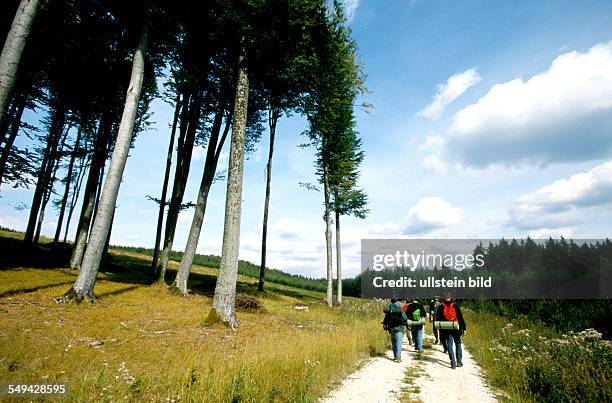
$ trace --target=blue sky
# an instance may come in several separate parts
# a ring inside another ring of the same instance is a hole
[[[609,237],[612,220],[612,4],[608,1],[525,1],[507,2],[469,1],[347,0],[353,30],[368,77],[369,92],[362,99],[375,105],[371,112],[357,111],[358,130],[363,138],[366,155],[362,170],[361,184],[369,195],[371,213],[366,220],[343,218],[343,266],[348,276],[359,272],[359,240],[370,237],[485,238],[563,235],[579,238]],[[321,194],[299,187],[298,182],[315,182],[312,150],[298,148],[306,122],[296,115],[279,121],[273,172],[268,261],[272,267],[316,277],[324,276],[324,245]],[[153,103],[155,130],[140,134],[131,153],[120,192],[112,239],[115,244],[153,246],[157,207],[144,198],[148,194],[159,196],[172,111],[162,102]],[[259,262],[267,144],[267,133],[246,164],[243,199],[241,258]],[[202,253],[220,253],[226,183],[218,182],[213,187],[198,250]],[[24,229],[28,211],[18,212],[14,206],[31,203],[32,190],[15,190],[3,187],[0,202],[0,225]],[[203,168],[204,149],[195,153],[185,200],[194,200]],[[180,215],[175,248],[183,248],[191,220],[191,209]],[[52,208],[48,208],[44,233],[53,234],[56,217]],[[228,160],[223,156],[219,167],[225,168]]]

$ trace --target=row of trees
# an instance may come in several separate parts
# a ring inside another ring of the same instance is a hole
[[[173,285],[184,294],[199,239],[211,187],[219,175],[217,164],[226,140],[231,137],[222,250],[212,314],[237,327],[234,309],[238,259],[244,157],[261,137],[266,119],[269,138],[259,289],[264,290],[267,230],[276,126],[280,118],[295,113],[303,114],[309,121],[308,144],[317,148],[316,167],[323,192],[327,250],[328,303],[332,305],[332,220],[336,225],[338,303],[342,301],[341,276],[340,216],[346,215],[364,217],[367,212],[365,193],[357,187],[359,168],[364,156],[355,126],[354,108],[357,97],[365,90],[363,73],[339,2],[329,5],[323,0],[249,0],[192,2],[187,0],[141,0],[132,2],[84,0],[10,0],[5,9],[15,10],[14,19],[0,19],[5,36],[0,65],[0,138],[2,142],[0,185],[35,186],[24,243],[28,245],[38,242],[48,203],[53,200],[59,214],[54,240],[59,243],[63,228],[65,241],[78,199],[82,201],[70,265],[80,270],[74,285],[60,300],[95,301],[93,293],[97,272],[108,247],[117,197],[129,151],[137,134],[146,131],[150,123],[149,104],[160,96],[174,107],[160,199],[152,198],[160,205],[151,271],[160,283],[165,281],[179,213],[189,206],[195,210],[185,250]],[[193,149],[198,145],[206,147],[206,157],[196,203],[185,203],[184,199]],[[30,126],[23,122],[23,111],[29,109],[47,113],[42,125]],[[14,146],[18,134],[28,136],[39,146],[32,150]]]

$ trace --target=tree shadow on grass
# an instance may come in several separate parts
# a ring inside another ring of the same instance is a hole
[[[65,282],[60,282],[56,283],[48,284],[32,287],[10,290],[0,293],[0,298],[2,298],[13,295],[20,294],[29,293],[44,289],[51,288],[63,285],[68,285],[73,284],[73,281],[69,281]]]

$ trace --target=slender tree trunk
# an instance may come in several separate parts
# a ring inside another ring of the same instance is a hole
[[[66,224],[64,232],[63,243],[66,243],[73,213],[76,206],[76,203],[79,197],[80,191],[85,174],[86,168],[86,155],[87,151],[85,151],[78,168],[77,179],[75,183],[74,188],[72,191],[71,199],[68,210],[68,215],[66,220]]]
[[[224,110],[220,109],[216,114],[214,119],[208,144],[207,152],[204,169],[198,194],[194,214],[185,250],[177,274],[174,285],[183,295],[187,295],[187,282],[196,252],[197,247],[206,209],[208,195],[215,175],[219,154],[229,130],[229,120],[227,121],[221,141],[219,141],[219,135],[223,118]]]
[[[58,243],[61,233],[65,212],[67,205],[72,182],[72,178],[74,167],[78,152],[82,131],[82,125],[80,125],[77,134],[73,148],[73,150],[68,167],[68,170],[65,178],[66,182],[63,196],[61,200],[60,208],[56,230],[54,238],[54,243]]]
[[[57,172],[61,162],[61,157],[65,144],[66,138],[70,129],[69,127],[63,134],[60,147],[51,157],[51,170],[52,172],[48,180],[41,205],[40,213],[38,219],[34,239],[34,243],[38,243],[41,235],[44,218],[47,205],[53,193],[53,189],[56,178]]]
[[[267,231],[268,221],[269,205],[271,190],[272,163],[274,148],[275,134],[277,122],[281,111],[277,107],[272,106],[269,112],[269,130],[270,134],[269,143],[269,151],[268,160],[266,168],[266,186],[263,217],[262,230],[262,237],[261,260],[258,287],[258,291],[264,291],[267,244]]]
[[[133,136],[133,132],[140,98],[145,71],[145,58],[148,41],[148,27],[149,1],[145,6],[145,20],[138,46],[134,53],[131,76],[119,129],[106,180],[101,195],[97,214],[94,218],[91,234],[83,258],[78,276],[73,286],[60,300],[64,302],[73,299],[80,301],[84,299],[90,302],[94,302],[94,287],[105,243],[109,233],[120,185]]]
[[[341,248],[340,225],[340,215],[338,211],[335,211],[335,219],[336,241],[336,255],[337,277],[337,300],[338,304],[342,304],[342,298],[343,294],[342,289],[342,282],[341,259]]]
[[[156,232],[156,237],[151,268],[153,273],[157,273],[158,267],[159,254],[162,232],[163,220],[166,204],[167,192],[171,168],[175,137],[178,120],[181,108],[180,93],[178,93],[177,96],[172,126],[170,135],[170,139],[167,154],[165,171],[161,195]]]
[[[333,265],[332,256],[332,245],[331,222],[330,199],[329,179],[326,165],[324,165],[323,179],[324,181],[325,227],[326,253],[326,274],[327,284],[326,301],[330,308],[333,304],[333,282],[332,269]]]
[[[18,135],[21,123],[21,119],[27,102],[25,98],[17,104],[14,115],[5,116],[7,124],[7,135],[4,142],[4,146],[2,150],[2,154],[0,156],[0,186],[2,185],[2,181],[4,177],[6,166],[12,147],[17,136]],[[9,119],[11,122],[9,127],[8,123]]]
[[[234,109],[228,173],[222,251],[219,273],[216,284],[211,315],[216,316],[222,321],[234,328],[238,327],[239,323],[235,315],[235,306],[236,286],[239,257],[240,227],[242,190],[245,146],[245,135],[247,120],[249,88],[249,82],[244,37],[241,42],[241,53],[239,59]]]
[[[107,145],[110,141],[111,133],[111,124],[107,117],[104,113],[100,119],[97,137],[95,143],[84,194],[83,202],[78,223],[73,250],[70,262],[70,268],[75,269],[80,268],[82,260],[85,250],[94,209],[98,185],[100,178],[100,172],[106,158]]]
[[[200,89],[197,93],[191,105],[188,122],[186,123],[187,129],[181,149],[181,162],[177,161],[177,165],[173,187],[173,194],[169,205],[166,222],[164,246],[161,256],[162,263],[162,267],[160,271],[158,281],[165,282],[165,276],[168,266],[178,219],[182,204],[188,177],[190,168],[191,160],[198,125],[200,118],[202,94]]]
[[[26,246],[32,245],[34,239],[36,227],[41,206],[48,187],[49,179],[53,171],[54,159],[59,142],[62,135],[65,116],[64,111],[59,107],[54,112],[48,136],[47,145],[43,154],[43,158],[39,172],[36,186],[31,207],[27,226],[23,241]]]
[[[109,250],[112,231],[112,229],[116,212],[116,206],[113,210],[108,233],[105,243],[103,252],[101,260],[101,265],[105,267],[108,261],[108,252]]]
[[[0,57],[0,120],[3,119],[9,98],[16,80],[20,59],[28,37],[31,31],[31,27],[40,5],[40,0],[22,0],[18,8],[10,29],[6,38]]]

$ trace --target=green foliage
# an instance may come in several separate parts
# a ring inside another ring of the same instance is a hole
[[[486,313],[477,313],[465,308],[465,314],[469,332],[465,339],[466,344],[478,362],[484,369],[489,381],[493,386],[502,390],[510,401],[610,401],[612,397],[612,343],[602,339],[602,334],[593,329],[587,329],[580,332],[561,333],[525,317],[518,317],[512,320]]]

